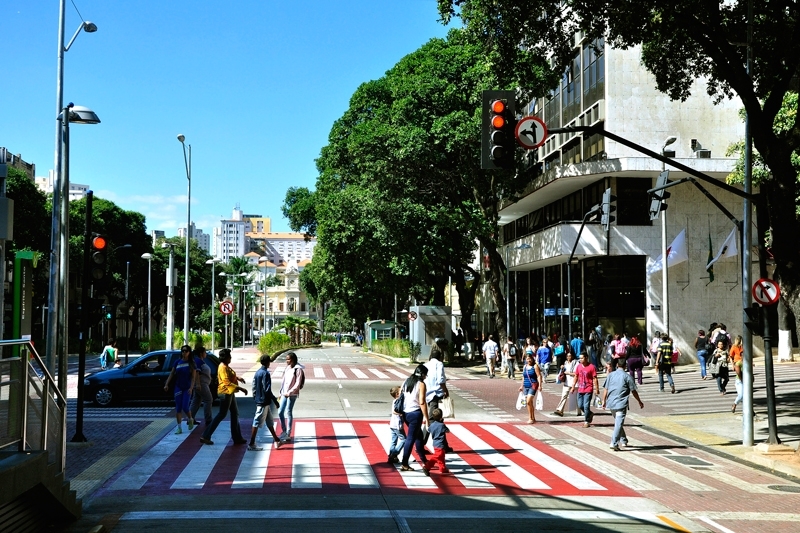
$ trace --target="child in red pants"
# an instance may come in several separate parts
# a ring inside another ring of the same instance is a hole
[[[441,473],[446,474],[450,471],[446,468],[445,461],[445,451],[446,447],[445,434],[449,431],[444,424],[441,409],[436,408],[431,411],[430,418],[431,421],[429,431],[432,441],[434,449],[434,453],[431,458],[423,465],[423,472],[426,476],[430,476],[430,470],[434,465],[438,465]]]

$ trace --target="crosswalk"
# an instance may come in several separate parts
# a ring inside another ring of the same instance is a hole
[[[450,432],[448,439],[455,452],[447,455],[448,475],[433,470],[430,478],[424,475],[419,464],[411,463],[415,471],[403,472],[398,465],[387,462],[390,431],[385,421],[295,420],[293,442],[276,449],[266,431],[259,432],[257,443],[263,451],[248,451],[246,446],[223,442],[225,426],[219,430],[214,445],[201,445],[199,429],[179,435],[167,434],[108,486],[109,491],[140,491],[153,494],[187,491],[253,493],[284,493],[289,490],[307,493],[338,493],[350,491],[379,491],[393,493],[420,491],[442,494],[481,495],[514,495],[537,494],[560,495],[631,496],[635,494],[631,489],[597,469],[534,438],[519,426],[508,424],[469,422],[448,424]]]
[[[361,367],[318,363],[303,364],[306,381],[336,381],[343,380],[366,381],[394,381],[407,379],[411,374],[413,370],[408,370],[404,368],[383,366],[378,367],[360,366]],[[447,372],[448,381],[454,381],[467,379],[475,380],[480,378],[457,372]],[[269,369],[273,379],[282,379],[286,368],[284,365]]]
[[[174,415],[175,410],[174,406],[159,406],[146,403],[139,405],[133,403],[120,407],[97,407],[88,404],[84,406],[83,419],[106,419],[121,420],[130,419],[151,420],[157,418],[161,418],[170,415]],[[76,418],[77,412],[77,398],[67,398],[67,418],[71,420]]]

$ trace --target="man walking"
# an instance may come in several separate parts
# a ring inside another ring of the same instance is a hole
[[[488,370],[488,374],[490,378],[495,378],[495,365],[498,352],[498,344],[493,340],[493,336],[490,334],[487,341],[483,344],[483,352],[486,362]]]
[[[211,380],[211,368],[207,360],[207,353],[205,348],[201,346],[196,350],[195,361],[195,365],[198,378],[195,382],[195,386],[190,405],[190,414],[193,421],[197,423],[196,417],[202,402],[204,410],[204,420],[207,428],[212,422],[213,418],[212,406],[213,400],[210,388]]]
[[[585,352],[585,344],[579,332],[573,332],[573,338],[570,343],[570,346],[576,359],[580,354]]]
[[[666,375],[673,394],[676,392],[672,375],[672,367],[673,347],[670,341],[667,333],[663,333],[661,337],[661,342],[658,349],[657,356],[655,364],[658,371],[660,392],[664,392],[664,376]]]
[[[575,371],[576,377],[575,381],[570,389],[570,395],[577,389],[578,395],[578,408],[583,411],[585,421],[582,427],[589,428],[593,418],[593,414],[591,410],[591,401],[593,393],[599,392],[599,387],[596,368],[590,364],[586,354],[581,354]]]
[[[256,406],[256,410],[252,425],[251,434],[248,451],[262,451],[262,448],[256,446],[256,438],[259,427],[265,424],[272,436],[275,443],[276,448],[280,448],[281,443],[275,431],[273,422],[272,405],[279,406],[278,402],[271,389],[271,375],[269,371],[271,360],[270,355],[262,355],[260,359],[261,367],[254,376],[252,389],[253,391],[253,396]]]
[[[629,402],[629,396],[632,394],[639,404],[640,408],[645,407],[638,394],[634,380],[625,370],[625,359],[611,359],[610,364],[610,371],[606,378],[603,386],[604,390],[602,402],[603,407],[609,409],[615,421],[610,447],[613,451],[620,451],[620,445],[627,446],[628,442],[624,428],[624,424]]]
[[[283,376],[282,385],[280,392],[279,418],[281,423],[282,432],[278,439],[283,443],[291,442],[291,431],[293,416],[293,408],[296,401],[299,396],[299,391],[304,386],[305,378],[303,368],[297,361],[297,355],[293,352],[288,352],[286,358],[287,366]]]

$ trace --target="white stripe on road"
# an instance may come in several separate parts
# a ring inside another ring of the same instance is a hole
[[[351,368],[351,371],[360,379],[368,379],[368,376],[363,372],[359,369],[355,368]]]
[[[368,368],[369,372],[370,372],[376,376],[381,379],[389,379],[389,377],[385,374],[376,369],[372,368]]]
[[[263,445],[263,451],[246,451],[233,482],[231,488],[235,489],[244,488],[255,488],[259,489],[263,487],[273,443],[271,435],[267,442],[260,442],[257,438],[256,446]],[[259,434],[263,432],[268,432],[265,426],[259,430]]]
[[[314,377],[317,378],[323,378],[323,380],[326,376],[325,375],[324,369],[320,367],[314,367]]]
[[[315,428],[315,424],[311,422],[294,422],[294,434],[293,438],[294,446],[291,486],[293,488],[322,488],[322,481]]]
[[[401,372],[397,370],[393,369],[389,369],[386,371],[404,380],[408,378],[408,374],[404,374]]]
[[[708,524],[717,529],[722,533],[735,533],[734,531],[721,525],[707,517],[702,516],[698,519]]]
[[[149,479],[172,454],[175,450],[192,433],[186,432],[179,435],[174,435],[174,429],[171,429],[171,433],[166,435],[154,446],[147,452],[111,486],[110,490],[140,490]]]
[[[438,487],[434,481],[430,478],[425,476],[421,470],[421,466],[417,462],[417,467],[414,471],[408,472],[400,472],[403,480],[407,488],[424,489],[437,489]],[[391,441],[391,430],[386,423],[374,423],[369,425],[381,444],[388,457],[389,445]],[[410,457],[410,461],[415,461],[413,453]],[[396,464],[395,466],[399,472],[400,465]]]
[[[348,423],[333,423],[333,429],[336,436],[339,450],[348,480],[350,488],[377,488],[379,484],[352,424]]]
[[[351,407],[349,401],[347,399],[343,399],[342,401],[346,409]]]
[[[512,461],[505,455],[500,453],[481,439],[464,427],[457,424],[449,426],[452,433],[474,451],[479,453],[481,458],[491,465],[523,489],[534,490],[550,489],[550,487],[540,480]]]
[[[336,367],[332,367],[332,371],[333,371],[335,377],[339,379],[347,379],[348,377],[344,371],[340,368]]]
[[[228,439],[223,441],[219,441],[214,445],[203,445],[184,469],[172,485],[170,489],[202,489],[219,458],[225,449]]]
[[[467,489],[491,489],[495,486],[489,482],[485,477],[478,472],[459,455],[454,453],[447,453],[445,458],[446,466],[454,477]],[[430,443],[425,448],[431,453],[433,453],[433,449]]]
[[[594,481],[557,461],[551,458],[543,452],[524,442],[501,427],[496,426],[482,425],[483,429],[499,438],[504,442],[515,449],[523,455],[578,489],[587,490],[608,490]]]

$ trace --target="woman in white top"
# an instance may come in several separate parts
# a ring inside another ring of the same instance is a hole
[[[409,464],[412,446],[416,446],[417,453],[422,465],[427,461],[422,432],[422,425],[429,426],[429,421],[426,401],[426,387],[424,383],[428,370],[424,364],[419,364],[412,375],[404,382],[402,389],[404,400],[404,418],[407,425],[406,439],[404,447],[401,467],[402,471],[414,470]]]

